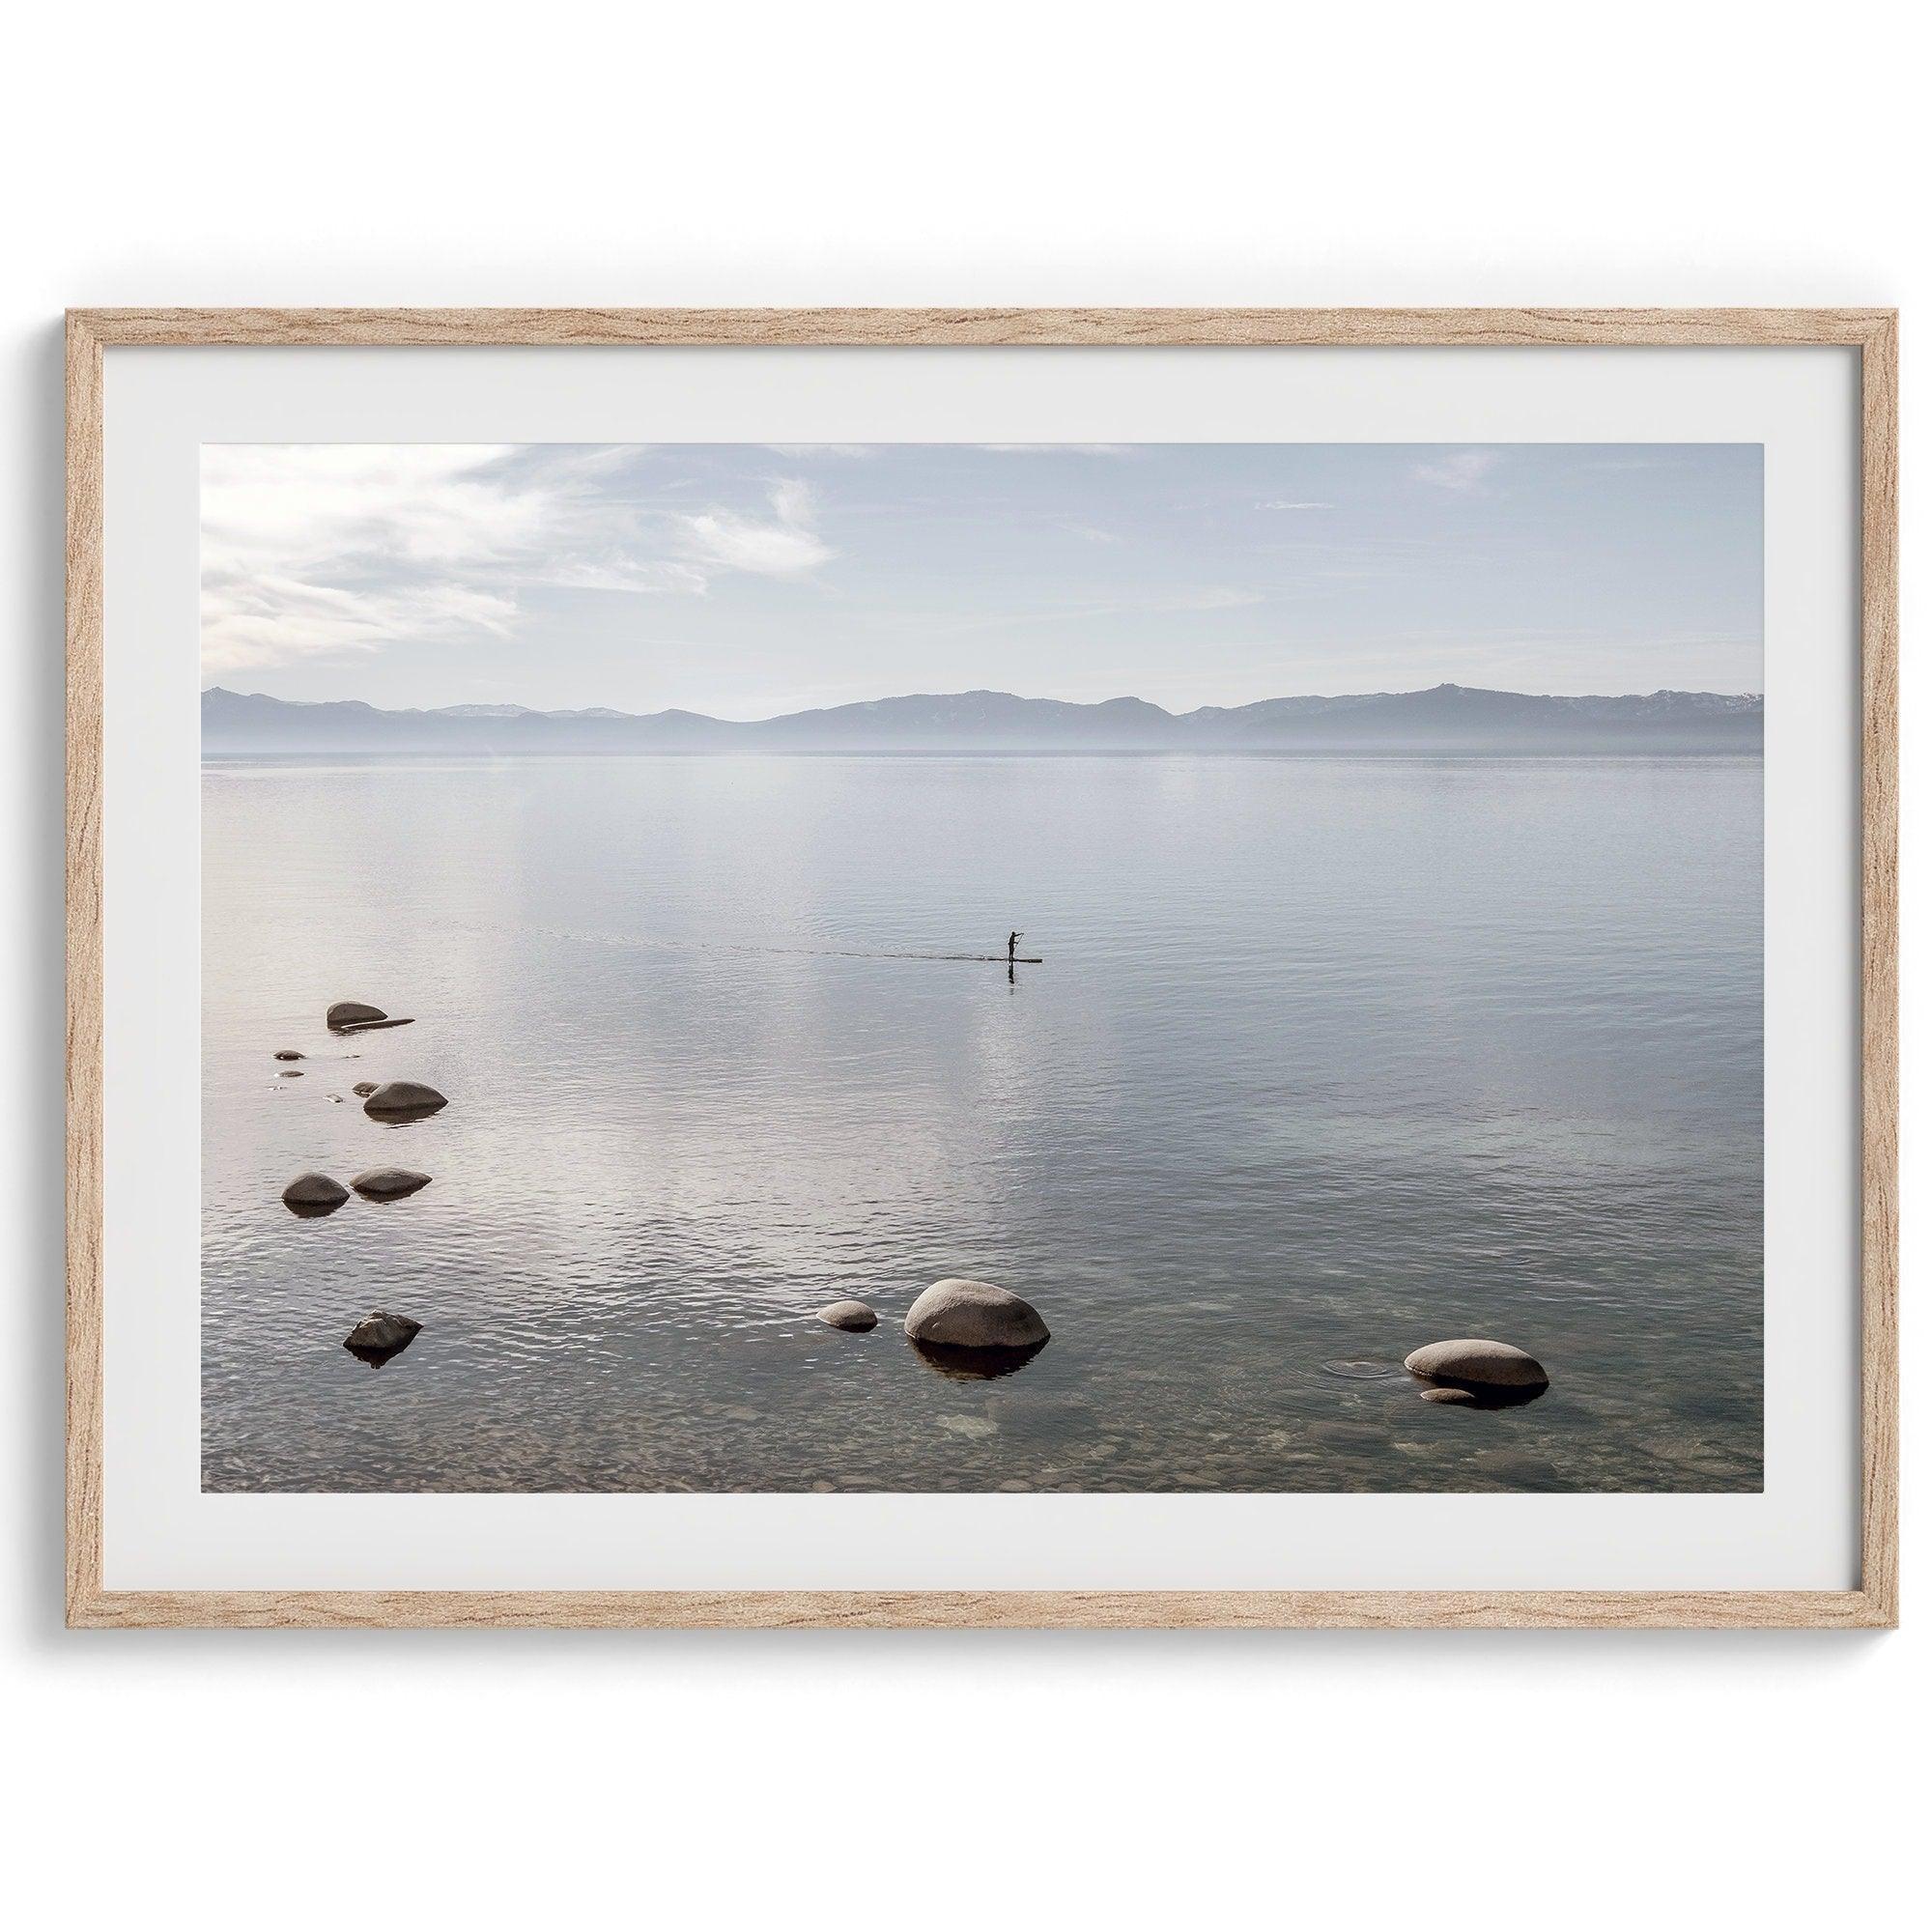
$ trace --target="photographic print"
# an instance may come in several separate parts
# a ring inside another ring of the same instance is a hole
[[[1758,444],[208,444],[202,449],[202,1484],[209,1492],[1756,1492],[1763,1482],[1763,477]]]

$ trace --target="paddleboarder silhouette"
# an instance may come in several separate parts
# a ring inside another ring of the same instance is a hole
[[[1023,935],[1019,930],[1009,931],[1008,954],[1009,969],[1015,961],[1017,941]]]

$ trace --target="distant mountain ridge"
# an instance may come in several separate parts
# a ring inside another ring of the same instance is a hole
[[[1293,696],[1175,714],[1130,696],[1087,705],[989,691],[904,696],[743,723],[679,710],[632,715],[604,708],[548,712],[513,705],[463,704],[428,710],[383,710],[360,701],[298,702],[211,688],[202,693],[203,751],[210,753],[283,753],[521,754],[746,752],[1321,751],[1469,753],[1759,753],[1763,745],[1763,699],[1759,696],[1664,691],[1629,696],[1538,696],[1443,684],[1420,692]]]

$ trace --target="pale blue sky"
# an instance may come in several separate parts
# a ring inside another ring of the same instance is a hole
[[[1424,688],[1443,681],[1552,693],[1762,689],[1761,451],[1757,445],[732,445],[210,446],[203,457],[203,682],[302,699],[359,697],[385,707],[480,702],[652,711],[673,705],[739,719],[909,692],[990,688],[1087,701],[1130,694],[1178,710],[1288,695]]]

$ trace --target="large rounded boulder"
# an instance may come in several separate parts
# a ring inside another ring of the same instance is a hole
[[[1537,1360],[1520,1348],[1493,1340],[1465,1338],[1442,1341],[1417,1350],[1406,1357],[1404,1367],[1412,1375],[1441,1383],[1473,1388],[1539,1389],[1548,1386],[1548,1376]]]
[[[436,1112],[447,1105],[446,1097],[437,1090],[421,1083],[410,1081],[391,1081],[379,1086],[364,1101],[365,1112],[372,1116],[413,1120]]]
[[[1047,1325],[1035,1308],[1019,1296],[996,1285],[960,1278],[948,1278],[931,1285],[916,1299],[904,1320],[905,1334],[914,1342],[933,1347],[969,1350],[1037,1350],[1050,1338]]]

